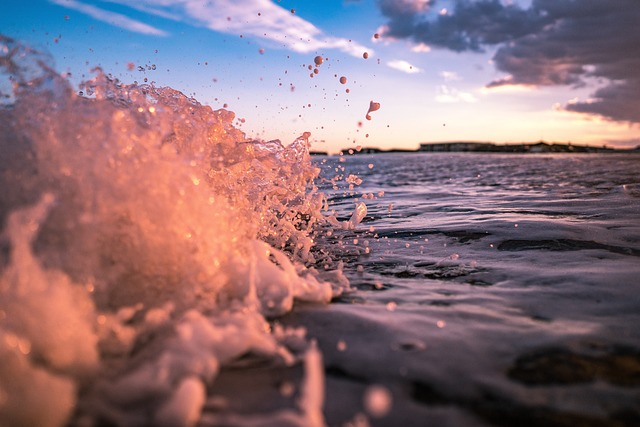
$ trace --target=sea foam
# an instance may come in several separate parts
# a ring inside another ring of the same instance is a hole
[[[310,163],[307,133],[286,147],[278,141],[253,141],[233,125],[234,112],[214,110],[171,88],[121,83],[96,68],[95,77],[74,90],[67,79],[55,72],[50,58],[11,39],[0,36],[0,223],[3,227],[0,244],[0,425],[58,426],[69,422],[89,424],[105,422],[121,425],[193,425],[200,417],[208,388],[223,365],[246,354],[258,354],[290,364],[306,359],[307,374],[298,409],[270,416],[274,425],[282,418],[296,425],[322,424],[322,371],[316,347],[287,345],[300,332],[273,327],[268,319],[291,310],[295,300],[327,303],[349,286],[341,271],[329,268],[315,269],[314,238],[318,225],[326,223],[325,198],[313,183],[320,171]],[[347,225],[353,228],[362,218],[362,206]]]

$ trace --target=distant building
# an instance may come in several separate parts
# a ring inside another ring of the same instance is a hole
[[[493,151],[494,144],[483,142],[471,142],[457,141],[455,142],[429,143],[421,143],[418,151],[425,152],[468,152],[489,151]]]
[[[349,154],[353,155],[358,154],[375,154],[385,152],[385,150],[381,150],[380,148],[372,147],[362,147],[360,148],[343,148],[340,152],[345,154]]]
[[[485,142],[465,142],[457,141],[455,142],[429,143],[421,143],[418,151],[425,152],[485,152],[508,153],[594,153],[613,152],[615,150],[606,146],[599,147],[591,146],[573,145],[570,143],[565,144],[555,143],[550,144],[543,141],[532,143],[502,144],[499,145]]]

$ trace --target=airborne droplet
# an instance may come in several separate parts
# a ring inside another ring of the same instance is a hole
[[[364,405],[367,412],[374,418],[379,418],[388,414],[393,405],[393,400],[392,395],[388,389],[384,386],[375,384],[375,385],[370,386],[366,389],[364,397]]]
[[[363,54],[363,58],[366,59],[368,59],[369,55],[368,52],[364,52]]]
[[[341,84],[346,84],[347,82],[347,78],[345,76],[341,76],[339,80]]]
[[[372,101],[370,101],[370,105],[366,115],[366,119],[368,120],[372,120],[371,119],[370,113],[376,111],[380,109],[380,103]]]
[[[319,55],[314,58],[314,62],[317,66],[321,65],[324,61],[323,57]]]

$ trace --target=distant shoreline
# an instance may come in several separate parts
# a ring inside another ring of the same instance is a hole
[[[360,149],[348,148],[340,151],[344,154],[366,154],[401,153],[432,152],[430,153],[455,152],[494,153],[520,153],[524,154],[535,153],[640,153],[640,146],[630,149],[617,149],[605,146],[599,146],[576,145],[569,143],[549,143],[542,141],[531,143],[499,144],[487,142],[475,142],[457,141],[455,142],[421,143],[419,148],[414,150],[408,149],[391,149],[385,150],[373,147],[365,147]],[[311,150],[310,155],[329,155],[328,152]]]

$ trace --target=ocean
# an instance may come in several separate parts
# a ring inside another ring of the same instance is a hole
[[[55,71],[50,57],[5,37],[0,40],[0,425],[83,426],[635,426],[640,420],[640,156],[636,154],[526,154],[404,153],[309,156],[309,133],[290,143],[252,139],[239,130],[233,111],[212,109],[174,89],[123,83],[99,70],[77,90]]]
[[[441,153],[410,153],[333,157],[318,160],[325,176],[333,176],[337,167],[362,178],[362,184],[353,192],[323,188],[341,215],[353,208],[354,198],[373,195],[361,227],[336,237],[347,249],[345,273],[358,292],[341,296],[327,307],[306,307],[287,316],[306,325],[310,335],[318,338],[326,365],[329,424],[341,425],[356,407],[367,413],[365,395],[372,386],[383,385],[394,403],[384,417],[370,419],[370,425],[445,426],[536,426],[637,425],[640,405],[640,245],[640,155],[609,155]]]

